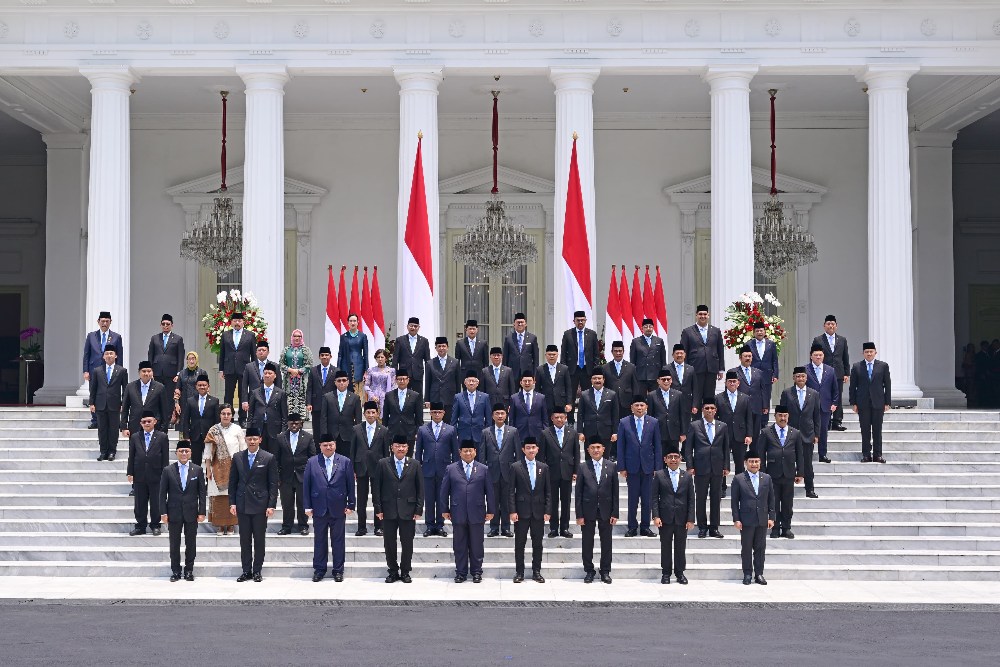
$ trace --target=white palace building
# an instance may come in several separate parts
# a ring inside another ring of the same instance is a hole
[[[894,399],[934,398],[939,406],[965,404],[955,385],[960,345],[1000,335],[1000,98],[1000,2],[979,0],[120,0],[0,0],[0,339],[32,325],[44,328],[44,382],[34,401],[61,404],[81,386],[81,342],[102,309],[113,312],[113,329],[125,335],[127,366],[133,371],[164,312],[173,314],[177,330],[210,368],[200,321],[219,290],[236,282],[256,294],[270,325],[272,352],[298,326],[314,351],[322,342],[328,265],[378,266],[387,321],[397,336],[409,313],[398,301],[397,273],[418,132],[422,134],[439,322],[424,322],[422,334],[456,336],[466,316],[479,318],[494,344],[515,310],[523,310],[540,338],[553,343],[572,322],[555,295],[572,135],[576,133],[594,282],[594,327],[600,334],[611,266],[661,266],[672,344],[703,301],[721,326],[725,305],[753,286],[777,293],[793,344],[785,346],[782,373],[804,358],[827,313],[835,314],[857,360],[863,341],[873,339],[892,368]],[[453,242],[482,215],[492,184],[490,122],[493,89],[500,92],[500,196],[536,241],[540,259],[502,282],[454,261]],[[243,213],[246,242],[241,276],[220,276],[178,256],[181,235],[206,213],[219,186],[220,90],[229,90],[228,183]],[[752,228],[770,189],[769,89],[777,89],[777,183],[786,212],[815,237],[819,260],[769,285],[753,272]]]

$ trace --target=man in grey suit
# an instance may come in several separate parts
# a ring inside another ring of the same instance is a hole
[[[527,331],[527,326],[525,314],[520,312],[514,315],[513,326],[514,330],[503,341],[503,365],[510,367],[515,384],[525,370],[534,371],[539,364],[539,348],[536,335]]]
[[[687,361],[695,371],[693,391],[694,407],[700,410],[706,400],[711,399],[715,394],[715,382],[723,377],[725,359],[722,333],[720,329],[709,324],[709,311],[707,305],[701,304],[696,307],[696,323],[682,330],[680,341],[684,348]]]
[[[774,341],[767,337],[765,322],[754,322],[754,338],[746,343],[752,354],[752,366],[763,373],[763,384],[772,386],[779,380],[779,373],[778,350]],[[767,425],[768,416],[765,412],[761,428]],[[771,393],[768,389],[767,396],[767,402],[770,406]]]
[[[136,522],[134,529],[129,532],[130,536],[144,535],[148,524],[154,536],[160,535],[160,487],[162,471],[169,464],[169,441],[166,434],[155,429],[157,421],[154,412],[147,410],[142,413],[140,421],[141,429],[130,435],[127,474],[128,481],[134,487],[134,509]],[[149,518],[147,523],[147,509]]]
[[[460,364],[461,369],[463,373],[470,369],[480,371],[489,363],[488,356],[489,345],[487,340],[478,339],[478,321],[470,318],[465,325],[465,336],[456,343],[455,355]]]
[[[602,366],[605,379],[604,385],[614,391],[618,399],[619,405],[619,415],[627,414],[631,409],[631,404],[636,395],[642,395],[643,389],[635,374],[635,366],[630,362],[624,359],[624,346],[622,341],[613,341],[611,347],[612,359]],[[610,458],[615,458],[613,451]]]
[[[722,492],[722,482],[729,473],[728,464],[730,453],[730,439],[727,425],[715,418],[717,410],[714,398],[706,399],[702,408],[703,419],[691,421],[684,449],[684,456],[687,470],[694,476],[696,493],[696,512],[699,531],[698,538],[704,538],[710,535],[717,538],[724,537],[719,530]],[[706,513],[706,506],[710,502],[710,510]]]
[[[829,313],[824,320],[824,333],[814,337],[813,344],[821,344],[824,354],[824,362],[832,366],[840,381],[838,396],[842,396],[844,384],[848,383],[851,366],[850,362],[847,338],[837,333],[838,325],[835,315]],[[844,432],[847,428],[842,425],[843,415],[843,406],[840,402],[832,417],[830,429]]]
[[[392,446],[392,455],[382,458],[372,472],[374,513],[384,527],[383,540],[388,572],[385,583],[400,581],[407,584],[412,582],[410,574],[416,523],[423,509],[425,492],[425,479],[420,462],[407,456],[408,444],[404,436],[395,436]],[[397,534],[401,545],[401,558],[397,560]]]
[[[665,344],[662,338],[654,335],[654,323],[652,319],[646,317],[642,322],[642,335],[632,339],[629,354],[630,361],[635,366],[637,379],[643,384],[647,393],[655,389],[660,371],[666,364],[666,357]]]
[[[518,457],[523,435],[514,427],[506,424],[506,407],[499,403],[493,406],[493,423],[481,431],[481,446],[478,452],[478,460],[489,468],[489,480],[493,487],[493,493],[499,504],[499,512],[492,518],[488,537],[496,537],[502,534],[505,537],[513,537],[510,528],[509,515],[511,510],[506,506],[512,481],[511,466]]]
[[[891,386],[890,369],[886,362],[876,359],[877,350],[874,342],[864,342],[863,347],[864,360],[858,362],[851,368],[850,381],[850,401],[853,411],[859,415],[862,439],[862,462],[872,462],[885,463],[882,453],[882,429],[884,413],[890,409],[891,401]]]
[[[349,455],[353,434],[353,428],[362,421],[362,406],[360,398],[357,394],[350,390],[350,375],[345,371],[338,369],[335,373],[335,390],[325,395],[323,399],[322,416],[319,422],[322,426],[319,430],[334,437],[343,450],[344,455]]]
[[[788,425],[788,408],[782,404],[775,408],[775,423],[759,434],[755,448],[761,456],[767,473],[771,478],[774,490],[777,521],[771,532],[771,538],[783,537],[793,539],[795,534],[791,531],[791,522],[793,514],[794,485],[802,482],[801,472],[802,466],[802,439],[799,431]]]
[[[255,355],[256,335],[244,329],[244,316],[242,312],[235,312],[231,317],[232,329],[224,331],[221,337],[218,361],[220,380],[224,380],[224,391],[221,403],[235,404],[239,397],[233,399],[245,367]],[[246,417],[246,411],[241,407],[239,418],[241,423],[245,423]]]
[[[747,395],[750,400],[750,408],[752,416],[752,436],[755,438],[763,428],[770,406],[770,397],[772,389],[772,384],[762,371],[752,366],[753,352],[749,345],[745,345],[739,352],[740,365],[730,370],[736,371],[739,382],[739,391]]]
[[[768,584],[763,576],[766,545],[766,531],[773,528],[775,524],[775,496],[772,481],[767,473],[760,471],[761,456],[755,450],[746,458],[746,471],[734,478],[731,497],[731,506],[735,528],[740,531],[743,584],[748,586],[754,581],[762,586]]]
[[[507,506],[510,512],[510,520],[515,526],[515,572],[514,583],[521,583],[524,579],[524,554],[527,538],[530,532],[532,546],[532,579],[540,584],[546,582],[541,574],[544,526],[550,520],[549,509],[551,505],[551,482],[548,467],[544,462],[536,459],[539,449],[535,438],[526,438],[522,445],[523,459],[512,464]]]
[[[248,423],[260,430],[263,437],[261,446],[266,451],[272,454],[276,454],[276,441],[279,435],[287,427],[288,407],[287,396],[284,391],[276,386],[275,379],[278,373],[278,367],[269,361],[264,372],[263,384],[251,393],[249,402],[248,417]]]
[[[601,581],[606,584],[612,584],[610,573],[612,562],[612,530],[619,518],[619,481],[615,462],[603,459],[604,445],[595,436],[587,444],[588,458],[577,467],[575,487],[575,513],[582,532],[582,559],[585,572],[584,583],[591,584],[597,574],[593,561],[595,532],[599,534],[601,554],[599,567]]]
[[[386,427],[378,422],[378,404],[374,401],[366,401],[363,407],[364,420],[352,428],[352,440],[349,447],[345,452],[351,460],[356,478],[356,486],[358,525],[355,536],[361,537],[367,534],[367,506],[370,489],[374,497],[373,480],[379,461],[391,455],[391,435]],[[376,514],[374,521],[374,531],[376,536],[383,536],[382,520]]]
[[[493,519],[496,512],[496,501],[494,487],[490,482],[488,467],[475,461],[477,452],[475,440],[466,440],[460,444],[460,461],[448,465],[439,495],[439,501],[444,519],[451,521],[453,528],[453,546],[456,568],[455,583],[464,583],[471,569],[473,583],[481,583],[484,552],[484,524]]]
[[[564,332],[561,345],[561,362],[570,372],[572,383],[571,401],[575,399],[576,391],[586,389],[593,370],[597,363],[599,352],[598,338],[595,331],[586,327],[587,319],[585,311],[574,311],[574,326]]]
[[[549,538],[560,536],[571,539],[573,535],[569,530],[572,484],[575,480],[577,468],[580,461],[580,452],[582,441],[578,443],[576,430],[568,424],[565,412],[557,411],[551,415],[552,425],[543,431],[540,443],[543,456],[551,474],[551,497]]]
[[[749,395],[739,390],[741,385],[738,371],[730,370],[726,372],[725,390],[716,395],[715,402],[717,419],[726,424],[729,437],[729,445],[734,465],[734,474],[743,473],[745,456],[757,433],[754,429],[754,415],[751,409],[751,400]],[[722,478],[722,496],[725,497],[727,488],[727,480]]]
[[[661,584],[669,584],[672,571],[676,576],[677,583],[683,584],[689,583],[684,573],[686,566],[686,550],[687,532],[694,526],[695,516],[695,496],[694,485],[691,475],[678,469],[681,459],[679,450],[675,446],[664,450],[664,458],[665,468],[655,472],[652,484],[652,515],[654,524],[659,530],[661,550]]]
[[[254,581],[262,582],[261,571],[265,554],[265,536],[267,519],[274,515],[278,494],[279,474],[276,458],[261,448],[261,431],[257,426],[249,425],[245,434],[247,449],[233,456],[228,488],[230,513],[238,518],[242,571],[236,582]],[[311,506],[306,495],[307,514],[311,514]]]
[[[424,390],[423,397],[426,407],[433,402],[441,402],[445,407],[445,413],[444,420],[450,423],[452,406],[454,395],[460,391],[462,381],[461,374],[461,365],[458,360],[448,354],[449,345],[447,337],[440,336],[435,339],[435,356],[425,363],[424,374]],[[415,386],[419,389],[420,385]]]
[[[89,410],[97,422],[100,451],[97,460],[114,460],[117,450],[122,402],[128,382],[127,370],[116,363],[116,352],[113,346],[107,346],[103,354],[103,363],[92,368],[88,375],[90,388]]]
[[[161,522],[168,526],[171,573],[170,581],[175,582],[181,579],[180,547],[182,532],[185,544],[185,557],[183,577],[186,581],[194,581],[193,568],[196,556],[196,544],[198,524],[206,520],[207,483],[203,469],[191,461],[192,448],[188,440],[178,440],[176,447],[177,461],[167,466],[162,473],[159,490]]]
[[[819,394],[813,389],[806,386],[807,376],[805,367],[800,366],[793,369],[794,385],[782,391],[780,403],[789,409],[789,425],[797,429],[802,437],[802,474],[805,482],[806,496],[810,498],[819,498],[815,492],[813,460],[814,447],[819,441],[819,435],[822,422]]]
[[[90,383],[90,371],[104,362],[104,351],[110,346],[116,353],[116,358],[120,363],[124,363],[124,353],[122,339],[119,333],[110,330],[112,318],[109,311],[100,311],[98,319],[98,329],[87,334],[85,338],[83,349],[82,377],[84,383]],[[98,426],[96,413],[92,412],[90,428],[95,430]]]
[[[480,386],[489,397],[491,405],[500,402],[509,407],[511,394],[515,392],[517,388],[511,368],[504,366],[502,362],[503,358],[501,347],[493,347],[490,351],[490,364],[480,372]]]
[[[618,398],[614,391],[604,387],[604,373],[602,367],[596,366],[592,372],[591,380],[592,386],[581,394],[578,405],[577,432],[582,441],[593,436],[599,436],[602,442],[611,442],[612,457],[616,455],[617,438],[617,428],[621,417]]]
[[[397,371],[403,367],[407,370],[415,387],[420,388],[424,387],[424,380],[425,364],[431,357],[429,341],[426,337],[419,335],[420,322],[418,317],[409,317],[407,324],[407,333],[398,337],[395,342],[392,366]]]
[[[164,314],[161,319],[161,333],[155,334],[151,337],[146,359],[152,363],[154,372],[154,379],[163,384],[169,395],[172,396],[178,380],[178,373],[185,365],[185,350],[183,338],[172,331],[173,325],[173,317],[169,314]]]
[[[256,343],[255,359],[247,363],[243,368],[238,390],[240,395],[241,409],[245,412],[249,412],[249,403],[251,395],[263,384],[264,374],[268,363],[269,345],[267,341],[261,340]],[[273,382],[276,387],[281,388],[282,382],[280,372],[275,377]]]

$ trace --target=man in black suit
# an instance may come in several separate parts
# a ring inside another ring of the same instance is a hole
[[[356,479],[358,527],[355,536],[363,536],[367,534],[367,506],[370,488],[374,496],[373,479],[380,460],[390,455],[390,446],[392,437],[387,428],[378,422],[378,404],[374,401],[366,401],[363,407],[364,420],[352,428],[352,439],[349,443],[349,449],[345,443],[345,450],[352,462]],[[376,536],[383,536],[382,522],[376,513],[374,520],[374,531]]]
[[[523,459],[511,465],[511,481],[508,496],[508,505],[510,512],[510,520],[515,525],[515,572],[514,583],[521,583],[524,579],[524,553],[528,535],[530,532],[532,545],[532,579],[539,583],[545,583],[541,573],[543,546],[544,526],[550,519],[549,509],[551,505],[551,485],[547,464],[536,459],[539,449],[535,439],[528,437],[522,444]]]
[[[308,518],[305,513],[303,490],[303,474],[309,458],[316,456],[318,451],[313,435],[302,430],[303,420],[302,415],[295,413],[289,413],[287,423],[287,429],[281,432],[275,441],[275,454],[279,470],[280,496],[282,511],[282,527],[278,532],[279,536],[292,534],[292,526],[297,517],[298,533],[304,536],[309,535]]]
[[[687,532],[694,526],[695,516],[695,492],[692,477],[684,471],[679,470],[681,456],[675,445],[672,449],[664,449],[664,461],[667,468],[655,471],[652,486],[652,515],[654,524],[659,530],[661,550],[661,584],[669,584],[671,573],[674,572],[678,584],[687,584],[688,580],[684,574],[686,567],[686,548]]]
[[[848,381],[851,367],[847,339],[843,336],[837,333],[838,325],[835,315],[829,313],[824,320],[824,333],[819,335],[813,340],[813,344],[819,343],[823,347],[824,357],[824,362],[833,368],[838,378],[839,386],[838,396],[843,396],[843,387]],[[838,404],[837,409],[832,417],[830,429],[844,432],[847,428],[842,425],[843,415],[843,404]]]
[[[128,382],[127,370],[115,362],[117,355],[113,347],[109,346],[104,349],[103,357],[104,363],[91,369],[89,373],[90,396],[89,403],[89,410],[96,420],[97,425],[100,450],[97,460],[112,460],[116,457],[123,399]]]
[[[799,431],[788,425],[788,408],[782,404],[775,408],[775,423],[763,431],[758,437],[755,447],[764,462],[766,473],[770,476],[774,490],[777,521],[770,533],[771,538],[783,537],[793,539],[795,534],[791,531],[791,521],[793,513],[794,485],[802,482],[802,439]]]
[[[709,311],[707,306],[703,304],[696,307],[696,324],[689,326],[682,331],[680,342],[685,349],[687,361],[695,371],[693,391],[694,407],[700,410],[706,400],[714,398],[716,380],[722,380],[725,360],[722,333],[719,328],[709,324]]]
[[[536,335],[527,331],[526,315],[520,312],[514,315],[513,330],[510,335],[505,338],[503,344],[503,364],[510,367],[515,383],[526,369],[532,371],[539,365],[539,347]]]
[[[347,371],[339,369],[335,373],[335,390],[328,393],[324,396],[321,410],[322,416],[317,430],[332,435],[342,449],[345,456],[349,456],[354,427],[360,423],[362,419],[363,407],[359,396],[350,389],[350,377]]]
[[[816,390],[806,386],[807,380],[806,368],[800,366],[793,369],[794,385],[782,391],[780,403],[788,408],[789,412],[788,424],[799,431],[802,437],[802,467],[801,472],[804,478],[807,498],[819,498],[815,492],[813,460],[814,446],[818,444],[822,420],[820,405],[820,397]]]
[[[464,583],[470,571],[473,577],[473,583],[481,583],[484,554],[484,524],[491,521],[496,511],[496,500],[487,467],[476,461],[476,444],[474,440],[466,440],[460,444],[460,461],[448,465],[439,495],[443,518],[452,522],[453,530],[453,547],[456,566],[455,583]]]
[[[511,394],[517,390],[512,370],[503,364],[502,348],[493,346],[490,351],[490,363],[480,374],[480,386],[489,397],[490,404],[501,403],[509,407]]]
[[[662,367],[657,380],[658,387],[647,394],[650,415],[659,422],[663,452],[674,450],[679,451],[687,436],[687,432],[690,421],[690,415],[687,410],[683,394],[672,387],[673,383],[673,377],[668,367]]]
[[[459,362],[462,373],[470,369],[478,372],[489,363],[488,356],[489,345],[488,341],[478,339],[478,321],[470,318],[465,325],[465,336],[456,343],[456,357]]]
[[[147,356],[153,367],[155,380],[163,384],[169,395],[173,396],[178,380],[178,373],[185,365],[185,348],[183,338],[179,335],[172,332],[173,324],[173,317],[169,314],[164,314],[161,319],[161,333],[153,335],[150,340]]]
[[[535,390],[535,377],[533,372],[525,370],[522,375],[520,382],[521,390],[511,396],[511,402],[509,415],[511,424],[516,428],[521,437],[531,436],[537,439],[548,424],[549,419],[545,396]]]
[[[642,334],[631,341],[629,356],[631,362],[635,365],[637,378],[643,385],[646,392],[653,391],[656,387],[660,370],[666,365],[666,357],[665,344],[662,338],[654,335],[654,323],[652,319],[646,317],[642,322]]]
[[[448,339],[444,336],[435,338],[435,356],[425,363],[424,376],[424,392],[423,396],[426,408],[432,402],[442,402],[445,407],[445,421],[450,423],[453,398],[460,390],[462,381],[461,372],[461,365],[458,360],[448,354]]]
[[[717,410],[714,398],[705,400],[702,409],[703,419],[692,421],[689,427],[684,449],[684,455],[687,471],[694,477],[695,483],[697,508],[698,538],[710,536],[720,538],[724,536],[719,532],[722,483],[729,473],[728,466],[731,444],[727,425],[716,419]],[[706,513],[706,507],[710,502],[710,511]]]
[[[141,361],[139,365],[139,378],[126,386],[122,403],[120,427],[123,436],[128,437],[140,430],[140,418],[144,411],[152,411],[156,420],[156,429],[165,433],[173,412],[172,394],[167,394],[162,384],[154,380],[152,367],[149,361]]]
[[[100,311],[98,319],[98,329],[90,332],[86,335],[83,347],[82,364],[82,374],[83,382],[91,383],[91,369],[101,365],[104,360],[103,353],[110,346],[116,353],[116,359],[124,364],[124,355],[122,339],[119,333],[110,330],[111,320],[111,313],[107,311]],[[92,410],[90,429],[98,429],[98,424],[96,414]]]
[[[410,572],[416,524],[424,508],[424,476],[419,462],[407,456],[408,444],[404,436],[396,436],[392,445],[392,456],[382,458],[372,472],[374,514],[381,521],[384,532],[384,547],[388,571],[385,583],[400,581],[411,584]],[[397,533],[401,544],[401,558],[397,561]]]
[[[209,429],[220,421],[219,416],[220,404],[217,398],[209,395],[209,376],[205,373],[201,373],[196,380],[196,387],[197,395],[188,398],[182,410],[181,417],[181,429],[190,443],[192,452],[192,459],[196,465],[201,465],[205,446],[204,441]]]
[[[421,389],[424,385],[425,364],[431,358],[429,341],[426,337],[419,335],[420,322],[418,317],[409,317],[407,324],[407,333],[398,337],[395,342],[392,366],[397,372],[401,368],[407,370],[414,386]]]
[[[694,395],[695,372],[693,367],[685,362],[687,355],[683,345],[679,343],[673,346],[672,361],[668,366],[672,377],[672,387],[680,391],[684,397],[686,409],[690,415],[697,415],[700,409]]]
[[[165,468],[161,476],[159,495],[161,522],[168,525],[169,547],[172,574],[169,581],[174,582],[181,580],[180,546],[182,532],[185,544],[185,558],[183,577],[186,581],[194,581],[193,568],[196,555],[196,540],[199,523],[204,522],[206,518],[207,483],[203,469],[191,461],[192,449],[188,440],[178,440],[176,447],[177,461]]]
[[[604,387],[604,372],[602,366],[595,366],[591,376],[591,387],[581,394],[578,406],[577,433],[582,442],[593,436],[598,436],[602,442],[610,443],[610,458],[616,458],[617,438],[617,428],[621,417],[618,399],[614,391]]]
[[[268,362],[263,374],[263,384],[253,391],[250,395],[248,414],[248,423],[260,430],[263,438],[261,445],[263,449],[271,454],[275,454],[275,443],[280,433],[285,429],[287,424],[288,408],[287,395],[282,389],[276,386],[275,382],[278,372],[277,366],[272,362]]]
[[[608,584],[612,583],[610,572],[612,561],[612,528],[618,522],[619,508],[619,482],[615,463],[603,458],[604,446],[596,437],[587,442],[588,459],[577,467],[575,487],[575,510],[577,521],[582,531],[582,559],[585,572],[584,583],[592,583],[597,573],[594,567],[593,558],[595,531],[599,533],[601,554],[600,561],[600,577],[602,582]]]
[[[535,385],[539,393],[545,396],[546,413],[551,414],[558,407],[564,410],[571,417],[578,385],[571,375],[570,367],[558,362],[559,350],[556,345],[547,345],[545,353],[545,362],[538,367],[535,372]]]
[[[493,424],[482,430],[482,442],[478,452],[478,460],[488,467],[488,478],[493,487],[493,494],[499,503],[498,511],[491,520],[490,530],[486,537],[496,537],[502,534],[505,537],[514,537],[510,530],[509,515],[511,511],[507,504],[512,479],[511,474],[511,467],[518,455],[523,436],[515,427],[506,424],[506,407],[499,403],[492,406]]]
[[[775,495],[772,481],[768,474],[760,471],[761,456],[753,450],[746,459],[746,469],[744,473],[734,477],[731,499],[731,506],[735,528],[740,531],[743,584],[749,586],[754,579],[760,585],[768,584],[763,576],[766,545],[766,531],[773,528],[775,524]]]
[[[752,434],[755,438],[763,428],[770,410],[770,400],[772,385],[762,371],[752,366],[753,358],[753,352],[747,344],[739,352],[740,365],[731,369],[737,371],[737,376],[739,380],[739,391],[749,396],[751,413],[753,417]]]
[[[765,383],[774,384],[779,380],[779,370],[778,351],[776,343],[766,336],[767,329],[765,323],[758,321],[753,324],[754,338],[746,343],[751,350],[752,356],[752,366],[760,370],[763,374]]]
[[[230,513],[238,518],[242,571],[237,583],[252,579],[256,582],[262,581],[261,571],[265,554],[265,536],[267,519],[273,515],[277,502],[279,478],[276,458],[261,448],[261,430],[252,424],[245,431],[247,449],[238,453],[233,457],[228,488]]]
[[[140,421],[141,428],[132,434],[129,439],[129,454],[127,466],[127,477],[134,490],[134,510],[136,522],[134,529],[129,532],[130,536],[145,535],[148,524],[154,537],[160,535],[160,485],[162,472],[169,462],[169,441],[166,434],[155,429],[156,421],[155,413],[148,410],[142,413]]]
[[[245,414],[249,411],[250,396],[263,384],[264,374],[268,363],[269,345],[267,341],[262,340],[256,343],[256,358],[245,365],[243,369],[239,385],[241,408]],[[274,385],[279,388],[283,387],[281,377],[279,372],[274,379]]]
[[[224,380],[224,392],[221,403],[235,404],[239,397],[236,392],[246,364],[250,363],[255,353],[256,337],[253,333],[244,329],[244,317],[242,312],[234,312],[231,318],[232,329],[224,331],[221,337],[218,363],[220,380]],[[241,423],[245,423],[247,413],[241,408],[239,417]]]
[[[397,389],[389,392],[385,395],[382,419],[384,424],[389,430],[390,436],[403,435],[407,438],[410,448],[408,455],[412,455],[417,430],[423,423],[423,400],[419,392],[408,388],[409,382],[409,374],[405,369],[401,369],[397,372],[396,379]],[[445,400],[445,405],[451,405],[454,399],[454,394]]]
[[[619,405],[619,415],[627,414],[631,409],[632,402],[636,396],[644,393],[635,374],[635,366],[630,362],[624,359],[624,346],[622,341],[614,341],[611,346],[612,359],[602,366],[605,380],[605,386],[615,392]],[[614,446],[609,457],[614,458]]]
[[[327,394],[336,390],[335,375],[337,368],[332,363],[332,350],[327,346],[321,346],[318,355],[320,363],[310,369],[309,392],[307,409],[314,420],[314,429],[317,428],[316,422],[320,421],[324,398]]]
[[[548,538],[554,538],[560,535],[572,539],[573,535],[569,530],[572,484],[575,480],[582,442],[578,442],[578,435],[573,426],[567,425],[567,417],[564,411],[556,411],[551,416],[552,425],[542,432],[540,448],[551,475],[551,504],[549,509],[550,519]]]
[[[585,311],[574,311],[574,326],[564,332],[561,345],[561,363],[568,368],[571,376],[572,386],[571,400],[575,399],[577,390],[583,391],[587,386],[593,370],[597,363],[599,352],[598,338],[595,331],[586,327],[587,318]]]
[[[459,460],[459,441],[457,428],[444,422],[445,408],[444,404],[436,401],[430,404],[431,421],[418,428],[415,447],[415,459],[420,462],[424,477],[426,504],[425,528],[424,537],[438,536],[447,537],[440,508],[437,504],[438,495],[448,465]]]
[[[757,433],[754,429],[754,416],[751,406],[751,400],[748,394],[740,391],[741,384],[738,371],[730,370],[726,372],[725,389],[715,396],[716,416],[719,421],[726,424],[729,441],[729,447],[732,457],[734,474],[743,473],[745,456]],[[726,497],[727,479],[722,479],[722,497]]]
[[[862,439],[862,462],[872,462],[885,463],[882,453],[882,430],[884,413],[890,409],[891,401],[891,382],[889,365],[883,361],[876,359],[877,351],[874,342],[864,342],[863,347],[864,360],[858,362],[851,368],[849,396],[853,411],[859,415]]]
[[[823,362],[825,357],[822,345],[813,343],[810,353],[810,363],[806,365],[807,386],[818,392],[821,412],[821,426],[819,434],[818,448],[819,460],[824,463],[831,463],[828,454],[828,434],[833,415],[842,403],[840,378],[833,367]]]

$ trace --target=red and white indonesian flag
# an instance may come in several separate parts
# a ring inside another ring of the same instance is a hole
[[[396,315],[402,321],[411,317],[418,317],[429,335],[433,335],[433,324],[437,319],[434,310],[434,282],[433,261],[422,159],[422,138],[418,138],[403,246],[399,259],[400,277],[398,283],[401,294],[399,302],[404,310]]]
[[[619,302],[619,307],[622,319],[622,326],[621,331],[623,343],[627,354],[630,347],[630,343],[635,334],[635,328],[630,296],[628,286],[626,267],[622,265],[621,270],[620,285],[618,294]]]
[[[640,281],[639,266],[636,264],[633,279],[631,297],[631,305],[634,324],[633,337],[638,337],[642,335],[642,322],[644,318],[644,311],[642,297],[642,291]]]
[[[348,294],[345,280],[346,266],[342,266],[339,279],[338,306],[340,321],[340,325],[339,330],[341,334],[348,330]],[[337,346],[339,351],[339,339],[337,339]],[[338,354],[335,350],[333,354]],[[333,345],[330,349],[333,350]]]
[[[618,289],[616,278],[616,269],[613,265],[610,281],[605,319],[605,341],[606,349],[609,354],[611,345],[614,341],[622,339],[622,320],[620,308]]]
[[[331,348],[339,345],[339,337],[342,332],[341,329],[339,309],[332,265],[328,267],[328,290],[326,302],[326,309],[324,321],[324,345]]]
[[[646,266],[643,288],[643,317],[654,320],[654,335],[655,333],[655,321],[656,321],[654,300],[652,283],[649,271],[649,265]]]
[[[358,323],[361,330],[368,338],[369,342],[372,342],[374,337],[374,318],[372,309],[371,294],[369,287],[368,272],[368,266],[364,267],[361,301],[361,322]],[[379,348],[369,344],[368,357],[369,366],[374,366],[374,351]]]
[[[665,302],[665,298],[659,266],[657,264],[654,294],[654,303],[656,314],[655,318],[657,335],[659,335],[666,343],[668,339],[668,325]]]
[[[374,267],[371,295],[372,310],[374,321],[372,347],[373,354],[376,349],[384,349],[386,344],[385,323],[379,284],[378,277],[378,266]]]
[[[577,156],[577,140],[574,136],[569,172],[564,223],[562,255],[565,286],[566,309],[571,316],[574,311],[584,311],[589,321],[593,319],[592,282],[589,243],[586,225],[584,207]]]

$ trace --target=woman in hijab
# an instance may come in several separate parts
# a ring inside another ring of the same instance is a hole
[[[174,414],[177,420],[177,429],[180,430],[185,422],[186,416],[185,412],[188,399],[197,395],[196,386],[197,376],[209,373],[199,367],[199,355],[193,351],[189,351],[185,358],[185,366],[178,374],[178,379],[177,387],[174,391]],[[186,433],[181,435],[186,438]]]
[[[309,413],[307,409],[309,372],[313,362],[313,358],[310,348],[304,344],[303,332],[299,329],[295,329],[291,335],[290,344],[284,348],[279,359],[280,370],[282,375],[282,386],[286,391],[288,399],[288,412],[303,415],[307,420]]]

